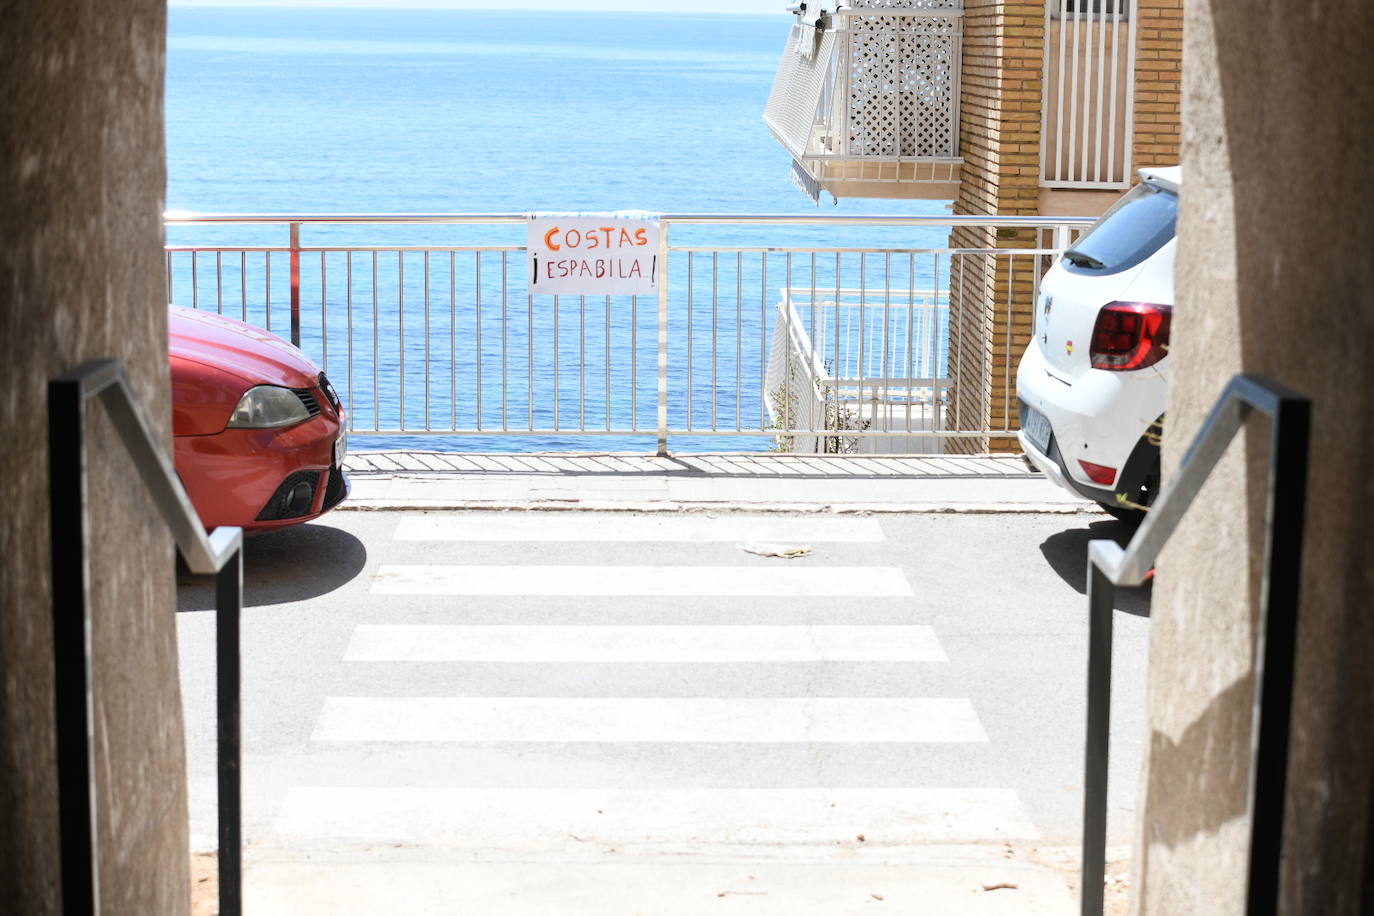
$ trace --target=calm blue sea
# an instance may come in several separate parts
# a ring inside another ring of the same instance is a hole
[[[168,209],[175,211],[285,213],[501,212],[640,209],[665,212],[816,213],[818,209],[789,180],[789,157],[767,132],[761,116],[791,21],[780,4],[777,16],[333,9],[173,8],[170,15],[167,86]],[[353,355],[355,418],[365,424],[389,422],[371,385],[371,355],[375,343],[379,382],[390,393],[404,379],[411,382],[403,410],[410,423],[423,422],[417,343],[394,340],[402,328],[358,326],[369,335]],[[735,227],[674,239],[674,243],[943,245],[945,232],[846,231],[842,236],[801,229],[759,231]],[[313,293],[328,314],[308,328],[303,345],[318,359],[326,349],[332,378],[346,378],[342,359],[346,265],[340,260]],[[353,448],[409,446],[483,450],[574,448],[645,450],[646,439],[388,439],[354,439]],[[518,232],[490,232],[481,238],[409,228],[381,233],[340,228],[309,230],[308,244],[523,243]],[[256,226],[170,231],[170,243],[283,245],[283,232]],[[942,202],[843,201],[837,211],[826,198],[819,212],[941,214]],[[488,341],[494,317],[481,332],[456,318],[431,339],[476,337],[487,357],[477,371],[490,374],[500,362],[499,340]],[[446,416],[475,408],[490,423],[499,404],[477,405],[457,394],[426,406]],[[674,448],[768,448],[768,439],[675,441]],[[710,383],[734,411],[734,353]],[[556,315],[543,308],[515,333],[547,339]],[[613,382],[589,394],[612,413],[625,406],[623,385]],[[507,376],[507,397],[518,401],[547,386],[542,370],[524,389]],[[782,262],[766,261],[724,278],[732,288],[766,267],[776,279]],[[652,313],[634,345],[653,371]],[[177,264],[173,298],[188,305],[189,267]],[[586,328],[586,309],[570,304],[560,326]],[[674,365],[676,382],[697,385],[705,363],[688,372]],[[712,329],[696,314],[691,335],[705,347]],[[238,314],[238,290],[251,280],[232,274],[230,314]],[[460,368],[431,353],[433,372],[446,375]],[[437,298],[475,294],[467,279]],[[586,413],[586,391],[559,409]],[[615,327],[618,346],[625,322],[608,318],[593,334]],[[652,421],[653,391],[634,406]],[[369,265],[358,263],[358,289],[370,286]],[[753,342],[752,369],[740,360],[741,380],[760,369]],[[409,353],[404,376],[387,354]],[[273,301],[284,272],[272,261]],[[741,422],[758,416],[755,390]],[[209,296],[204,276],[197,277],[197,296]],[[685,321],[682,302],[674,299],[675,321]],[[410,284],[419,267],[408,262],[403,265]],[[742,302],[726,304],[748,322]],[[706,418],[703,394],[692,415]]]

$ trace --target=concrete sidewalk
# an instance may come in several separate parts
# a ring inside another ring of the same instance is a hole
[[[304,912],[359,916],[388,912],[432,916],[462,912],[541,916],[548,914],[597,914],[601,916],[697,916],[704,913],[792,916],[802,913],[851,914],[880,912],[946,914],[950,916],[1071,916],[1079,910],[1062,874],[1042,865],[1006,858],[995,846],[930,850],[914,861],[884,862],[882,855],[856,856],[853,862],[756,860],[656,862],[605,854],[607,861],[546,863],[460,861],[337,865],[253,865],[247,874],[245,910],[269,916],[298,916]]]
[[[602,510],[621,511],[768,511],[834,513],[1101,513],[1092,503],[1074,498],[1012,456],[859,456],[760,454],[675,455],[667,457],[617,454],[477,454],[409,451],[405,452],[356,452],[345,461],[354,488],[351,497],[339,508],[357,510],[414,509]]]

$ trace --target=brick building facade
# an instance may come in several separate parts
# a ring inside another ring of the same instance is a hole
[[[786,97],[776,89],[765,121],[795,157],[799,182],[814,195],[951,199],[954,214],[988,216],[1098,216],[1138,179],[1138,168],[1178,164],[1184,0],[809,0],[794,38],[798,47],[820,50],[797,67],[796,86],[808,78],[820,102],[815,119],[782,123]],[[1016,362],[1031,337],[1034,290],[1048,259],[997,254],[1051,246],[1045,229],[959,229],[951,234],[950,247],[986,253],[961,257],[949,280],[951,383],[946,428],[965,430],[1017,429],[1014,377]],[[873,142],[870,124],[859,148],[854,123],[871,110],[883,110],[898,132],[886,145]],[[950,450],[1015,449],[1014,436],[950,440]],[[902,130],[957,135],[950,146],[907,140]],[[851,36],[879,27],[891,32],[875,53]],[[826,73],[821,58],[828,52],[841,62]],[[825,33],[848,29],[849,42]],[[886,110],[869,101],[892,98]],[[936,126],[941,107],[948,122]]]
[[[1062,137],[1046,136],[1056,87],[1049,80],[1057,52],[1069,58],[1080,37],[1059,40],[1052,27],[1073,15],[1074,0],[1042,0],[965,0],[960,116],[961,181],[953,213],[970,215],[1041,216],[1100,215],[1121,194],[1122,188],[1056,187],[1045,178]],[[1026,259],[989,255],[981,260],[983,267],[951,282],[951,348],[964,353],[951,394],[951,419],[962,428],[1016,429],[1018,425],[1014,375],[1017,361],[1031,338],[1036,275]],[[1134,17],[1134,43],[1127,115],[1130,155],[1117,179],[1134,182],[1141,167],[1177,164],[1179,159],[1183,0],[1134,0],[1112,19]],[[950,247],[1005,250],[1030,249],[1049,243],[1040,230],[954,231]],[[1018,449],[1014,437],[951,441],[952,448],[974,451]],[[1130,18],[1113,27],[1127,31]],[[1090,43],[1089,26],[1079,26]],[[1050,16],[1059,7],[1058,22]]]

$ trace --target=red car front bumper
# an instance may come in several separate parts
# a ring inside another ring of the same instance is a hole
[[[174,437],[175,464],[188,493],[207,529],[225,525],[239,526],[251,531],[295,525],[317,517],[344,500],[351,487],[340,465],[336,447],[343,428],[343,416],[327,412],[291,427],[274,429],[226,429],[216,434]],[[323,392],[318,393],[321,403],[327,401]]]

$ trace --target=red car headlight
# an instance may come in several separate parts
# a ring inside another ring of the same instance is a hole
[[[292,389],[268,385],[253,387],[243,395],[234,410],[227,425],[231,428],[274,428],[292,425],[309,419],[312,415],[300,395]]]

